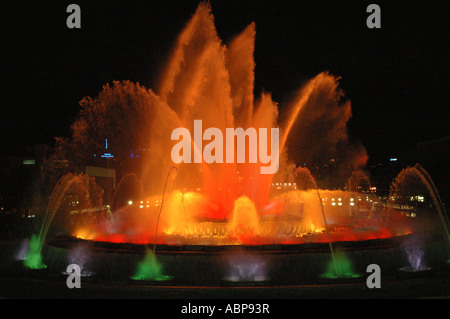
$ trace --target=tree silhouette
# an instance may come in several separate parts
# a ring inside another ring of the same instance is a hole
[[[116,161],[120,166],[116,167],[119,171],[129,168],[130,154],[140,148],[150,147],[148,137],[152,125],[150,117],[153,100],[157,98],[153,93],[137,83],[135,84],[129,81],[114,81],[112,86],[108,84],[104,85],[102,90],[96,98],[86,97],[80,101],[81,113],[72,126],[72,140],[68,141],[65,150],[70,149],[71,160],[79,165],[93,165],[102,166],[104,159],[100,156],[105,153],[111,153]],[[107,149],[105,144],[106,138],[108,142]]]

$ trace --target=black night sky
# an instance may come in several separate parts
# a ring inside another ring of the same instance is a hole
[[[255,75],[255,94],[259,95],[262,89],[272,92],[274,100],[280,103],[281,108],[304,81],[325,70],[342,77],[341,86],[352,103],[353,117],[349,123],[350,134],[365,145],[372,160],[382,160],[406,151],[420,142],[443,138],[449,135],[448,116],[449,87],[448,38],[448,1],[376,1],[381,8],[382,29],[369,29],[366,25],[366,9],[370,1],[301,1],[211,0],[211,5],[219,35],[225,43],[241,31],[252,21],[256,22]],[[158,76],[177,36],[196,9],[199,1],[129,1],[1,1],[1,72],[3,79],[1,91],[1,152],[6,155],[16,152],[24,145],[39,143],[53,144],[53,136],[68,136],[70,125],[79,111],[78,101],[87,95],[96,96],[103,85],[114,80],[129,80],[140,83],[149,88],[156,88]],[[66,8],[72,2],[81,6],[82,29],[68,29],[66,25]]]

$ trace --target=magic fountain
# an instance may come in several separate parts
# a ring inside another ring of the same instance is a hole
[[[110,256],[119,254],[128,261],[122,262],[132,279],[164,280],[189,276],[197,280],[203,275],[210,280],[216,272],[219,278],[234,282],[280,280],[276,273],[285,273],[292,281],[306,272],[307,265],[321,272],[331,272],[331,276],[356,276],[344,254],[336,249],[362,252],[355,257],[363,265],[375,262],[383,263],[374,247],[391,248],[414,232],[399,209],[385,203],[369,189],[361,190],[364,179],[350,179],[344,190],[320,189],[308,169],[300,167],[289,176],[298,176],[283,181],[274,174],[260,174],[263,162],[247,163],[190,163],[174,164],[171,158],[172,146],[171,131],[183,126],[193,132],[194,120],[202,120],[205,127],[215,127],[225,132],[226,128],[280,128],[279,173],[289,177],[286,146],[295,127],[301,127],[306,113],[313,108],[317,118],[326,118],[325,112],[338,112],[343,119],[327,134],[335,139],[333,143],[348,142],[345,125],[351,114],[349,102],[343,102],[338,78],[325,72],[317,75],[302,87],[289,108],[289,115],[284,122],[280,121],[278,105],[266,91],[258,98],[254,97],[254,60],[255,24],[251,24],[226,47],[218,37],[209,5],[202,3],[179,36],[161,80],[158,93],[138,87],[138,92],[131,93],[147,108],[153,128],[144,130],[143,143],[150,149],[149,158],[138,173],[126,173],[117,186],[111,203],[101,203],[93,193],[99,189],[94,180],[81,174],[67,174],[58,182],[51,196],[39,234],[32,238],[25,264],[30,268],[42,268],[56,263],[42,254],[45,241],[50,256],[55,257],[55,251],[68,251],[81,242],[93,252],[93,258],[108,260],[105,264],[114,267]],[[53,219],[64,212],[71,220],[70,237],[46,238]],[[365,151],[353,149],[348,164],[356,173],[365,161]],[[69,190],[84,201],[71,212],[62,206]],[[436,201],[441,218],[446,215]],[[192,141],[193,153],[200,152]],[[106,273],[103,265],[96,273]],[[430,189],[433,197],[438,191]]]

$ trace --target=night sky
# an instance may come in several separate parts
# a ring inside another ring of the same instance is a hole
[[[419,142],[441,138],[449,135],[448,116],[449,86],[448,39],[448,1],[283,1],[211,0],[211,6],[219,36],[226,43],[245,28],[252,21],[256,22],[255,75],[255,96],[263,90],[271,92],[283,112],[283,106],[304,81],[325,70],[342,77],[341,87],[352,102],[353,117],[349,123],[349,134],[366,146],[371,160],[383,159],[400,154],[415,146]],[[53,144],[53,136],[69,136],[71,125],[79,111],[78,102],[85,96],[97,96],[103,85],[114,80],[132,80],[155,90],[158,77],[178,34],[195,11],[199,1],[129,1],[9,1],[1,1],[1,72],[2,76],[0,145],[3,156],[19,151],[23,145],[39,143]],[[381,29],[369,29],[366,25],[366,7],[373,2],[381,6]],[[81,29],[68,29],[66,8],[71,2],[81,6]]]

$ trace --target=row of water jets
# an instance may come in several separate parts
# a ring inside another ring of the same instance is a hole
[[[74,183],[79,182],[77,177],[69,174],[60,180],[51,197],[40,231],[38,235],[33,235],[30,240],[25,240],[22,244],[16,257],[24,262],[25,267],[32,269],[42,269],[48,267],[43,263],[42,250],[48,230],[66,191]],[[162,267],[156,257],[156,244],[152,248],[148,247],[146,256],[142,262],[138,265],[136,274],[132,277],[133,279],[156,280],[163,280],[171,277],[162,275]],[[450,244],[450,239],[448,231],[445,210],[435,186],[427,172],[421,166],[417,164],[413,167],[406,168],[407,172],[419,177],[428,190],[441,220],[447,239]],[[266,278],[258,273],[264,273],[265,262],[258,260],[241,257],[233,260],[230,269],[234,269],[229,277],[234,279],[239,278]],[[424,252],[421,244],[417,237],[412,237],[403,247],[408,259],[411,269],[417,271],[427,269],[423,262]],[[335,277],[339,278],[348,276],[349,272],[342,266],[348,262],[342,254],[336,255],[333,248],[333,244],[329,236],[326,215],[322,208],[322,213],[328,238],[331,257],[331,261],[330,266],[327,272],[330,277]],[[70,251],[68,255],[68,260],[69,264],[75,263],[79,265],[84,275],[90,273],[85,267],[91,255],[87,246],[77,246]],[[171,168],[166,180],[166,187],[169,178],[177,169]],[[322,202],[319,189],[316,189],[320,204]],[[163,205],[161,205],[158,216],[158,221],[163,209]],[[161,203],[164,202],[165,189],[164,188],[163,197]],[[157,223],[155,232],[157,233],[158,223]]]
[[[264,282],[269,280],[267,262],[268,261],[259,255],[243,252],[238,252],[227,256],[227,270],[223,280],[230,282]],[[137,265],[136,272],[129,278],[133,280],[162,281],[170,280],[174,277],[163,274],[163,266],[158,260],[155,254],[149,249],[142,260]],[[422,272],[432,269],[424,263],[425,253],[421,241],[417,236],[413,236],[402,244],[402,248],[406,254],[409,265],[399,269],[400,271],[415,272]],[[324,272],[320,277],[328,279],[351,278],[357,278],[363,276],[354,271],[352,264],[348,257],[341,250],[336,253],[333,253],[332,258]],[[67,260],[67,265],[76,264],[80,269],[79,275],[82,277],[90,277],[96,274],[90,267],[93,256],[92,252],[87,244],[82,243],[73,247],[68,251]],[[24,240],[16,257],[19,260],[27,260],[28,240]],[[61,272],[65,275],[70,275],[64,271]]]

